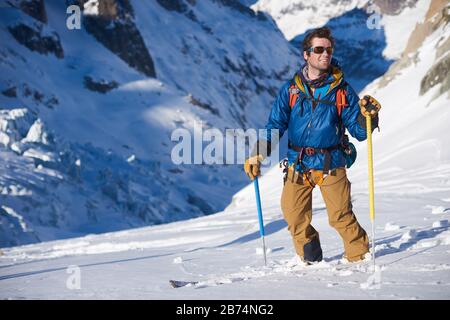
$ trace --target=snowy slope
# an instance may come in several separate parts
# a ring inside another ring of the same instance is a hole
[[[266,242],[271,251],[268,255],[268,267],[263,266],[253,189],[249,186],[236,195],[234,204],[221,213],[188,221],[113,233],[5,249],[0,261],[0,297],[16,299],[195,299],[421,299],[425,298],[450,299],[450,233],[448,224],[450,208],[450,186],[425,173],[417,177],[425,189],[406,192],[387,186],[400,184],[402,177],[394,176],[377,184],[376,225],[377,264],[381,267],[380,289],[363,290],[371,275],[368,266],[347,267],[338,263],[343,249],[337,233],[329,227],[324,205],[317,190],[314,196],[314,225],[321,233],[325,261],[316,266],[291,268],[286,263],[293,255],[291,240],[280,212],[281,175],[277,168],[263,177],[260,182],[267,237]],[[354,208],[363,227],[370,230],[368,215],[366,186],[361,183],[353,186]],[[75,265],[80,268],[80,289],[70,290],[70,275]],[[200,282],[196,285],[174,290],[168,283],[169,279]],[[441,178],[450,174],[450,166],[440,168]]]
[[[393,65],[388,79],[380,78],[365,89],[379,99],[383,107],[381,115],[381,132],[374,132],[375,189],[375,224],[376,262],[381,270],[376,276],[380,287],[369,286],[372,275],[370,265],[343,265],[338,262],[344,251],[338,235],[329,225],[325,206],[317,189],[313,193],[313,225],[320,232],[325,261],[313,267],[289,267],[287,262],[293,255],[292,243],[281,214],[279,203],[282,185],[281,170],[276,167],[266,171],[260,181],[268,249],[268,267],[263,267],[253,186],[249,185],[235,195],[231,204],[222,212],[209,216],[164,225],[5,249],[0,261],[0,297],[18,299],[24,298],[45,299],[53,298],[98,299],[132,298],[141,299],[429,299],[450,299],[450,170],[449,137],[445,134],[450,119],[449,104],[449,90],[444,79],[420,95],[422,84],[434,67],[448,57],[449,51],[443,44],[447,43],[450,32],[447,18],[439,19],[446,8],[442,7],[428,18],[433,27],[413,55]],[[365,143],[359,143],[357,163],[349,171],[352,188],[354,210],[362,226],[369,232],[371,228],[368,205],[366,154]],[[168,283],[168,279],[200,281],[195,285],[173,290]],[[71,279],[73,266],[79,266],[80,289],[73,289]]]
[[[204,128],[239,128],[262,127],[272,100],[281,82],[290,77],[298,61],[295,53],[271,20],[231,1],[139,1],[117,0],[107,1],[104,16],[98,17],[102,9],[93,2],[85,3],[89,14],[83,16],[81,30],[70,30],[66,27],[66,1],[15,0],[1,2],[0,41],[0,107],[1,111],[0,150],[0,199],[2,207],[0,217],[0,246],[7,246],[167,222],[211,213],[224,208],[236,191],[247,183],[240,166],[207,166],[193,165],[175,166],[169,157],[172,149],[171,133],[177,128],[193,129],[195,122],[202,122]],[[33,135],[36,126],[49,140],[27,141],[27,135]],[[69,1],[68,3],[82,4],[87,1]],[[270,41],[276,50],[269,48]]]

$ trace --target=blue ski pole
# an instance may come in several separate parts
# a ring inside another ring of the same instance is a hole
[[[266,253],[265,242],[264,237],[265,235],[264,230],[264,226],[262,213],[260,196],[258,180],[258,177],[255,177],[254,182],[254,186],[255,190],[256,200],[258,215],[260,231],[260,235],[262,240],[263,245],[264,259],[265,266],[267,266]]]

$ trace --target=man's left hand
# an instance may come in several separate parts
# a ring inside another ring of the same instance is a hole
[[[381,108],[381,106],[379,102],[374,98],[369,95],[365,95],[360,101],[359,99],[359,104],[361,111],[361,112],[364,116],[369,115],[373,118],[376,117],[376,116]]]

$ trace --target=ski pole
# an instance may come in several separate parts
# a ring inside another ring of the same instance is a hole
[[[264,263],[267,267],[266,252],[264,236],[265,236],[264,230],[264,226],[262,213],[260,196],[258,180],[258,177],[255,177],[254,181],[254,185],[256,198],[256,202],[257,206],[258,216],[260,231],[260,235],[262,240],[264,256]]]
[[[365,115],[366,119],[367,138],[368,148],[368,163],[369,185],[369,198],[370,218],[372,226],[372,257],[373,261],[374,271],[375,273],[375,236],[374,221],[375,217],[374,202],[374,189],[373,166],[373,162],[372,139],[372,133],[371,116],[368,114]]]

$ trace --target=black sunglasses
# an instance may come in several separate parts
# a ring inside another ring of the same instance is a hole
[[[307,50],[309,52],[313,52],[317,54],[322,54],[325,50],[330,56],[333,53],[334,49],[335,48],[331,47],[315,46],[317,47],[312,47]]]

